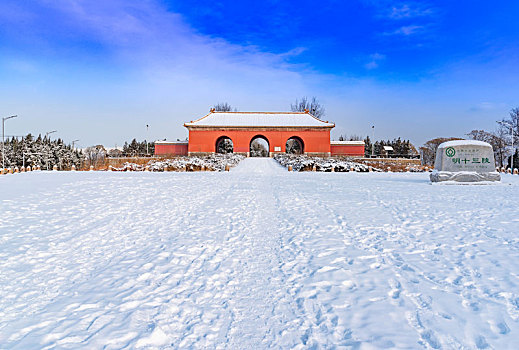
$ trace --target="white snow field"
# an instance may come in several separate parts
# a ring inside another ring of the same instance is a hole
[[[212,348],[221,349],[306,348],[401,349],[518,349],[519,341],[519,176],[505,175],[499,185],[431,185],[427,173],[289,173],[271,159],[246,159],[230,172],[159,173],[131,172],[37,172],[0,176],[0,349],[29,349]]]

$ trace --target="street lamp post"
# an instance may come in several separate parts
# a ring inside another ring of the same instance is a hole
[[[514,144],[514,137],[513,126],[511,123],[504,121],[497,121],[497,123],[503,126],[507,126],[510,127],[511,137],[512,154],[511,157],[511,172],[513,173],[514,166],[513,162],[515,153]]]
[[[371,158],[374,158],[374,145],[375,139],[374,134],[375,136],[374,131],[375,127],[373,124],[372,129],[372,147]]]
[[[5,169],[5,145],[4,147],[5,139],[5,127],[4,125],[6,120],[10,119],[15,118],[18,116],[16,115],[12,115],[14,116],[4,117],[2,119],[2,169]]]
[[[148,140],[146,140],[146,153],[147,157],[149,153],[148,150]],[[149,126],[147,123],[146,128],[146,138],[148,138],[148,132]]]
[[[53,130],[53,131],[46,132],[46,137],[45,135],[46,139],[50,133],[51,134],[57,132],[57,130]],[[46,157],[46,165],[47,171],[49,170],[48,157]]]

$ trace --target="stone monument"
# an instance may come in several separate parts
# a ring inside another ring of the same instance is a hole
[[[441,182],[445,181],[466,182],[493,181],[500,181],[500,175],[495,169],[494,153],[491,145],[485,142],[472,140],[457,140],[445,142],[439,145],[436,154],[434,170],[430,176],[431,182]]]

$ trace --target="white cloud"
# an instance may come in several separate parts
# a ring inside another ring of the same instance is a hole
[[[416,25],[409,25],[407,26],[403,26],[392,32],[384,33],[387,35],[397,35],[410,36],[424,31],[425,27],[424,26]]]
[[[375,53],[369,56],[369,61],[363,66],[367,69],[370,70],[378,68],[379,66],[380,61],[384,60],[386,57],[385,55],[377,53]]]
[[[130,2],[121,0],[97,2],[77,0],[40,0],[38,6],[45,9],[45,14],[40,15],[31,7],[27,8],[34,14],[33,20],[24,27],[36,44],[51,48],[41,55],[8,60],[17,63],[17,70],[28,70],[33,65],[38,72],[26,77],[29,86],[38,84],[38,95],[29,97],[17,84],[20,92],[11,91],[11,100],[22,106],[24,98],[32,101],[39,108],[18,110],[20,114],[24,113],[32,131],[44,128],[38,120],[47,114],[52,115],[50,123],[60,124],[60,132],[66,138],[80,138],[86,145],[116,141],[120,143],[129,137],[143,138],[142,125],[150,124],[150,138],[184,138],[186,134],[183,123],[204,114],[215,102],[227,102],[241,110],[288,110],[294,99],[303,96],[324,96],[323,90],[337,77],[315,72],[307,66],[293,64],[289,61],[307,49],[298,46],[280,54],[264,51],[253,45],[245,46],[233,44],[223,39],[202,34],[188,24],[181,15],[167,10],[156,0]],[[50,15],[54,24],[47,25]],[[6,61],[0,59],[0,70]]]
[[[186,23],[180,14],[170,12],[157,2],[147,1],[128,2],[121,0],[97,2],[78,0],[60,0],[46,3],[63,13],[76,30],[111,47],[115,53],[128,60],[137,64],[166,66],[172,69],[176,67],[184,70],[188,68],[199,70],[224,69],[242,70],[246,69],[283,71],[289,73],[301,68],[288,63],[286,59],[302,53],[305,49],[300,47],[278,54],[262,51],[254,46],[234,45],[222,39],[200,34]]]
[[[419,17],[428,16],[432,15],[435,12],[430,8],[424,8],[418,4],[414,3],[412,4],[403,4],[396,6],[392,6],[389,11],[387,17],[397,20],[404,19]]]

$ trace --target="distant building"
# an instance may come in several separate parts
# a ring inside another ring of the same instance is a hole
[[[155,141],[155,148],[154,155],[188,155],[188,141]]]
[[[195,155],[232,152],[247,155],[256,154],[253,149],[253,143],[260,138],[268,149],[269,156],[279,153],[293,153],[314,156],[331,156],[335,155],[364,156],[364,141],[336,141],[330,142],[330,131],[336,124],[327,121],[323,121],[306,112],[218,112],[211,108],[211,112],[200,119],[183,124],[189,131],[189,141],[179,142],[156,141],[155,146],[155,155]]]
[[[365,151],[365,145],[364,141],[331,141],[331,156],[351,156],[364,157]]]

